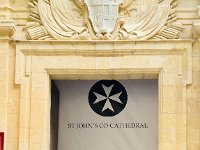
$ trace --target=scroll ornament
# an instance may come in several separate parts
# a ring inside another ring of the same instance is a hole
[[[137,40],[160,39],[178,39],[184,27],[181,23],[177,22],[177,16],[176,12],[177,4],[177,0],[32,0],[27,3],[29,3],[30,11],[29,22],[27,23],[25,28],[28,40]]]

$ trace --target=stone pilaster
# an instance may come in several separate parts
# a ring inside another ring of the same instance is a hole
[[[13,45],[12,39],[11,37],[15,32],[16,31],[15,22],[11,20],[0,20],[0,131],[5,132],[5,142],[6,144],[7,143],[8,135],[9,132],[13,132],[11,131],[13,130],[7,129],[13,125],[9,123],[9,127],[8,124],[8,120],[12,120],[16,118],[16,116],[13,116],[9,115],[10,110],[7,108],[12,105],[14,107],[15,107],[13,101],[13,88],[14,82],[12,79],[12,75],[14,78],[14,70],[12,71],[13,73],[11,73],[11,71],[13,67],[13,61],[14,53],[13,55],[14,50],[12,49]],[[7,144],[4,145],[6,150],[8,148]]]
[[[194,44],[193,45],[193,52],[192,56],[193,64],[192,70],[193,74],[193,80],[192,84],[187,86],[187,149],[190,150],[199,150],[200,148],[200,98],[199,100],[200,94],[200,5],[198,6],[197,7],[197,13],[199,17],[199,19],[198,20],[194,20],[193,27],[193,37],[195,40]]]

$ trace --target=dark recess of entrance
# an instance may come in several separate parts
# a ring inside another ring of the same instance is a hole
[[[57,150],[58,144],[58,129],[59,123],[58,125],[59,119],[59,91],[54,82],[55,81],[51,81],[51,106],[50,117],[51,115],[50,124],[50,150]]]

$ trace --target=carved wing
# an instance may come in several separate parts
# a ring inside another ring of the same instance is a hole
[[[28,23],[26,27],[27,31],[28,38],[31,39],[36,39],[40,40],[47,39],[59,39],[63,40],[68,39],[85,39],[89,38],[89,34],[87,29],[84,23],[84,12],[83,10],[84,4],[82,0],[33,0],[32,2],[28,2],[31,10],[30,19],[33,21]]]
[[[143,39],[141,40],[150,39],[175,39],[179,37],[180,33],[183,29],[183,27],[180,23],[176,22],[177,19],[176,14],[177,0],[124,0],[120,8],[120,14],[124,19],[124,23],[119,32],[119,35],[120,39]]]
[[[182,31],[183,31],[184,27],[182,24],[177,21],[178,17],[177,19],[177,14],[176,12],[178,4],[178,0],[170,0],[170,11],[166,22],[162,29],[154,36],[153,35],[152,39],[177,39],[179,38]],[[160,4],[161,3],[165,0],[159,0]]]
[[[176,15],[177,0],[123,0],[119,8],[119,16],[116,22],[113,32],[109,33],[103,33],[101,34],[95,33],[94,29],[89,18],[89,14],[87,6],[84,2],[84,0],[32,0],[29,4],[31,12],[30,17],[31,22],[27,23],[26,27],[27,35],[28,39],[37,40],[43,40],[60,39],[58,40],[76,39],[113,40],[133,40],[138,39],[142,40],[151,39],[178,39],[181,33],[183,29],[183,25],[177,22],[177,13]]]

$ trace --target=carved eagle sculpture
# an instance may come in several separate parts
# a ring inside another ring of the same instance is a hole
[[[136,40],[159,39],[175,39],[179,38],[181,31],[182,33],[183,28],[182,24],[177,22],[177,16],[176,12],[177,4],[177,0],[33,0],[28,3],[31,11],[29,18],[31,18],[26,27],[27,38],[31,40]]]

